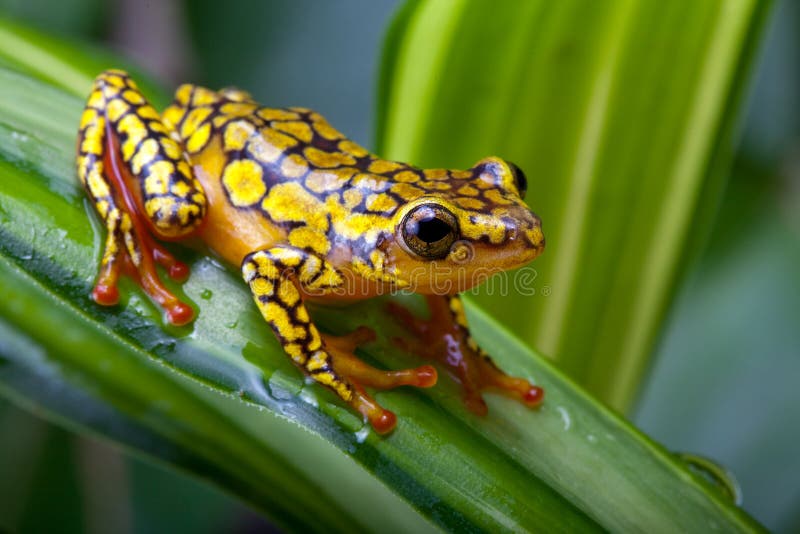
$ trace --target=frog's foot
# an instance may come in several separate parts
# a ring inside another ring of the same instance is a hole
[[[363,326],[349,334],[344,336],[337,336],[321,333],[324,344],[332,360],[332,367],[339,376],[351,385],[355,393],[349,403],[366,418],[378,433],[384,434],[392,430],[396,423],[396,417],[393,412],[383,408],[364,390],[364,386],[380,390],[390,389],[401,386],[410,386],[426,388],[435,385],[437,378],[437,372],[432,366],[426,365],[412,369],[406,369],[391,371],[380,370],[365,363],[354,355],[354,351],[359,345],[375,340],[375,332]]]
[[[118,282],[120,274],[125,274],[135,281],[148,295],[153,300],[163,308],[170,323],[176,325],[185,325],[193,319],[193,309],[174,295],[161,281],[155,268],[155,264],[161,265],[173,281],[182,282],[188,278],[189,267],[178,260],[146,234],[141,237],[138,250],[139,260],[138,265],[132,260],[130,252],[115,242],[117,238],[110,232],[109,237],[92,294],[92,299],[100,305],[109,306],[116,305],[119,300]]]
[[[460,299],[456,297],[426,296],[431,312],[430,320],[421,319],[414,316],[405,308],[395,303],[390,303],[389,310],[415,337],[411,339],[395,338],[395,343],[408,351],[443,364],[448,370],[462,385],[464,401],[470,411],[480,415],[486,414],[488,409],[481,393],[485,391],[494,391],[515,399],[530,407],[535,407],[541,404],[544,396],[544,390],[522,378],[512,377],[500,370],[470,336]]]

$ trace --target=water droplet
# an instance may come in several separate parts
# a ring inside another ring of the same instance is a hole
[[[149,350],[158,356],[165,357],[175,353],[177,345],[175,341],[169,340],[159,339],[149,346]]]
[[[227,323],[225,325],[226,328],[233,329],[237,327],[238,325],[238,320],[235,320],[235,321]]]
[[[288,400],[292,398],[292,394],[287,390],[280,386],[270,381],[268,384],[270,396],[279,401]]]
[[[204,300],[210,300],[213,294],[213,292],[209,289],[204,289],[200,294],[200,298]]]
[[[587,437],[587,440],[591,443],[595,443],[597,442],[597,438],[596,436],[592,434],[589,434],[585,437]]]
[[[674,453],[678,458],[685,463],[692,472],[699,475],[720,491],[724,495],[737,506],[741,506],[742,502],[742,494],[740,486],[734,475],[729,469],[714,461],[705,457],[689,453]]]
[[[288,400],[296,396],[300,393],[303,384],[299,378],[279,369],[272,374],[267,384],[270,396],[279,401]]]
[[[364,424],[361,429],[355,432],[356,441],[360,444],[364,443],[369,435],[371,430],[371,428],[368,424]]]
[[[303,387],[298,396],[302,400],[313,407],[318,408],[319,406],[319,400],[315,393],[308,387]]]
[[[571,418],[569,413],[564,406],[557,406],[555,411],[558,411],[561,416],[562,420],[564,424],[564,430],[566,431],[570,429],[571,425]]]

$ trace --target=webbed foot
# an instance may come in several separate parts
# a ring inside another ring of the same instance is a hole
[[[485,391],[494,391],[519,401],[531,408],[539,406],[544,399],[544,390],[524,379],[507,375],[495,365],[491,359],[470,336],[461,301],[458,297],[448,297],[429,295],[426,299],[432,316],[428,319],[417,318],[407,309],[395,303],[389,303],[389,311],[415,336],[411,339],[399,338],[394,340],[396,344],[410,352],[441,363],[462,386],[464,402],[470,411],[483,416],[489,411],[481,393]]]
[[[364,386],[380,390],[392,389],[401,386],[409,386],[425,388],[434,386],[437,381],[437,371],[432,365],[424,365],[413,369],[391,370],[381,370],[365,363],[354,354],[354,350],[359,346],[375,339],[375,332],[366,327],[360,327],[348,335],[338,336],[321,333],[324,345],[330,355],[334,371],[353,386],[355,394],[350,404],[367,418],[375,430],[380,434],[384,434],[392,430],[396,424],[396,417],[393,412],[383,408],[364,390]]]

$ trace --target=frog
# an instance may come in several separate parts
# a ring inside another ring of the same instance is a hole
[[[377,403],[373,392],[404,386],[428,388],[437,384],[439,370],[432,364],[397,370],[382,370],[361,360],[354,351],[377,336],[367,326],[339,336],[318,329],[309,312],[309,303],[343,305],[401,290],[423,295],[430,317],[420,317],[395,302],[386,306],[406,334],[393,339],[400,347],[431,360],[461,384],[463,401],[471,411],[484,416],[488,410],[483,394],[492,390],[534,408],[542,403],[545,390],[527,380],[505,374],[471,336],[461,294],[493,274],[527,264],[543,251],[545,242],[540,219],[525,203],[527,177],[516,165],[498,157],[485,157],[467,170],[427,169],[378,157],[337,131],[318,113],[303,107],[271,108],[259,105],[247,91],[232,87],[216,91],[192,84],[178,86],[172,103],[159,114],[126,71],[111,69],[96,76],[80,119],[77,143],[77,175],[106,232],[91,298],[101,306],[118,305],[120,276],[129,276],[164,313],[164,322],[179,326],[193,322],[195,310],[166,287],[162,275],[180,283],[189,278],[190,268],[166,248],[165,243],[199,244],[232,269],[239,269],[259,312],[293,363],[311,380],[332,391],[379,434],[391,433],[397,423],[396,414]]]

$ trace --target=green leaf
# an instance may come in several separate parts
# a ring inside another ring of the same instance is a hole
[[[100,49],[93,48],[79,42],[73,42],[43,34],[12,21],[0,17],[0,64],[61,88],[73,94],[83,97],[86,90],[87,73],[98,73],[109,68],[123,68],[139,80],[141,89],[150,95],[153,104],[161,108],[169,102],[168,95],[164,93],[134,65],[127,61]]]
[[[378,437],[328,391],[304,381],[263,323],[239,275],[206,256],[174,248],[192,267],[192,278],[178,291],[200,309],[194,324],[179,328],[164,326],[160,312],[130,284],[123,286],[121,306],[102,309],[89,298],[103,236],[73,172],[75,129],[93,73],[74,68],[83,76],[57,85],[25,73],[48,73],[47,62],[58,55],[49,44],[0,23],[0,31],[24,40],[37,53],[20,60],[15,70],[0,67],[0,293],[0,392],[19,404],[81,431],[91,431],[214,482],[265,512],[287,529],[323,531],[397,530],[418,532],[442,529],[465,531],[721,530],[728,532],[759,532],[760,526],[672,456],[592,399],[478,309],[469,309],[475,335],[506,369],[546,387],[547,403],[535,412],[507,399],[488,395],[491,413],[482,419],[464,410],[456,386],[444,377],[435,389],[379,392],[379,401],[399,415],[398,429],[388,437]],[[381,366],[398,367],[413,362],[386,340],[401,333],[386,312],[386,300],[374,300],[342,310],[319,309],[314,312],[323,328],[342,333],[363,324],[377,329],[381,341],[367,346],[360,355]]]
[[[404,9],[388,38],[379,96],[379,152],[385,156],[433,167],[468,167],[484,155],[495,154],[515,162],[528,174],[528,202],[542,218],[548,248],[532,267],[512,279],[529,291],[480,290],[476,300],[531,346],[549,356],[573,378],[616,409],[628,410],[635,397],[679,276],[707,236],[724,184],[732,146],[732,126],[759,32],[770,2],[751,0],[585,2],[578,0],[491,3],[454,0],[417,2]]]

